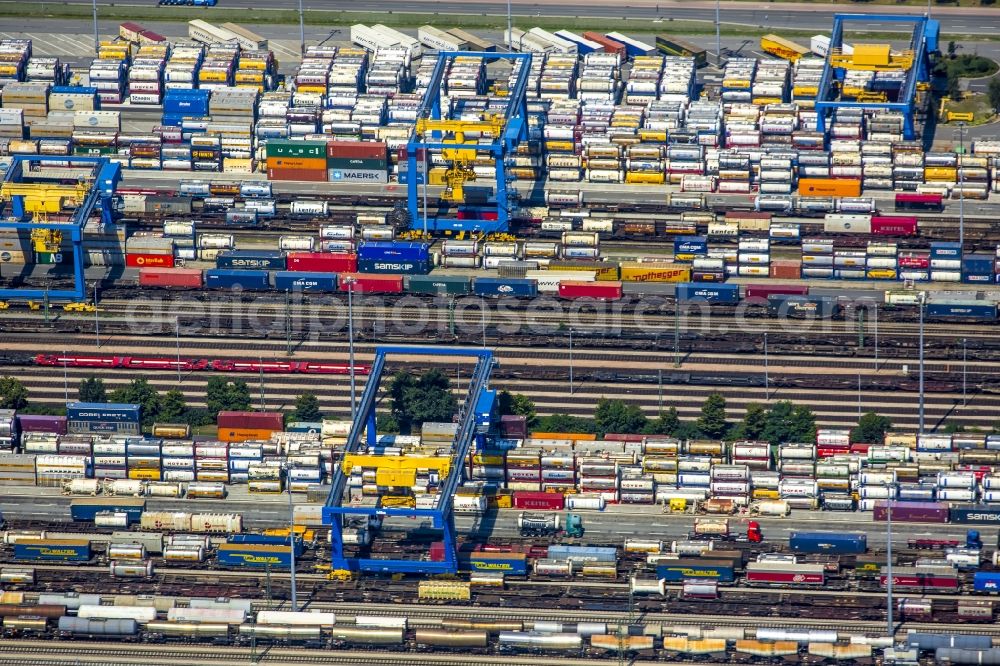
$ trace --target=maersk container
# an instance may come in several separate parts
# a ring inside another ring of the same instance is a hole
[[[294,271],[279,271],[274,274],[274,287],[278,290],[320,292],[332,292],[337,291],[337,275],[333,273],[306,273]]]
[[[240,288],[246,290],[270,290],[268,270],[239,270],[217,269],[207,269],[204,274],[206,288],[213,289],[233,289]]]
[[[247,269],[270,270],[283,270],[287,267],[284,253],[279,251],[257,250],[231,250],[219,254],[216,258],[216,267],[220,269]]]
[[[473,281],[473,294],[480,296],[506,296],[522,298],[530,298],[538,295],[537,284],[534,280],[509,278],[475,277]]]
[[[792,551],[801,553],[846,555],[847,554],[864,554],[867,550],[867,535],[863,533],[817,532],[804,532],[792,531],[789,537],[789,546]]]

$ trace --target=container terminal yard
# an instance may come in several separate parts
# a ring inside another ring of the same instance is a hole
[[[950,40],[975,33],[976,10],[827,12],[806,19],[798,5],[738,49],[651,23],[652,32],[543,29],[522,15],[499,31],[455,29],[441,12],[433,25],[396,29],[367,19],[293,44],[214,17],[225,0],[169,8],[162,23],[94,21],[96,57],[69,51],[87,28],[33,16],[21,33],[0,36],[0,662],[364,664],[661,664],[975,664],[1000,662],[1000,458],[997,326],[1000,319],[1000,140],[986,118],[951,105],[955,84],[942,73],[972,51],[995,73],[992,45]],[[989,96],[990,76],[965,81],[966,101]]]

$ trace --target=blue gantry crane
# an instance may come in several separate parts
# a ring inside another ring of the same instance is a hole
[[[495,232],[508,230],[511,210],[517,203],[507,160],[519,143],[527,138],[528,130],[526,91],[532,55],[528,53],[492,53],[457,51],[440,52],[417,112],[416,120],[406,148],[408,209],[412,227],[429,231],[470,231]],[[476,120],[449,119],[441,105],[446,69],[457,58],[501,59],[510,61],[517,73],[514,83],[507,92],[505,109]],[[427,150],[440,150],[448,166],[443,177],[441,201],[460,206],[466,205],[466,184],[477,180],[473,167],[477,155],[489,154],[495,166],[495,179],[492,196],[472,207],[459,219],[427,216],[425,225],[421,207],[420,184],[429,184]],[[489,143],[484,143],[481,138],[489,135]]]
[[[368,381],[357,405],[342,459],[334,471],[330,492],[323,511],[323,522],[331,526],[331,565],[333,572],[356,572],[448,574],[458,570],[455,530],[452,511],[454,495],[465,474],[465,463],[474,444],[481,444],[491,426],[497,393],[487,387],[494,362],[493,353],[487,349],[391,347],[377,347]],[[375,421],[376,400],[388,356],[394,355],[474,358],[475,365],[470,377],[468,392],[461,404],[456,434],[450,455],[416,457],[373,454],[377,441]],[[440,561],[349,557],[345,555],[344,530],[359,517],[366,526],[393,517],[413,518],[434,530],[441,530],[445,556]],[[404,485],[412,480],[415,469],[433,469],[440,474],[441,484],[434,508],[387,506],[385,495],[375,505],[351,505],[345,496],[348,475],[355,466],[377,467],[376,478],[386,480],[381,485]],[[367,451],[361,450],[363,432],[367,435]]]
[[[115,211],[114,194],[120,178],[120,165],[99,157],[73,157],[68,160],[64,157],[21,155],[15,156],[0,185],[0,229],[14,229],[28,232],[33,252],[58,254],[67,234],[71,242],[74,283],[73,289],[54,289],[0,288],[0,299],[64,298],[75,300],[85,298],[83,228],[95,208],[100,210],[102,224],[113,224]]]
[[[928,84],[931,70],[930,54],[938,50],[939,22],[924,16],[850,14],[836,14],[828,50],[815,104],[817,115],[817,131],[825,133],[830,114],[841,108],[880,109],[899,112],[904,116],[903,135],[908,141],[915,138],[915,102],[919,86]],[[845,53],[843,49],[845,24],[855,21],[913,25],[908,48],[899,53],[893,53],[887,44],[856,45],[853,54]],[[850,85],[845,76],[851,70],[881,73],[892,72],[897,75],[875,77],[870,88],[849,92],[844,89]],[[844,100],[850,96],[854,101]]]

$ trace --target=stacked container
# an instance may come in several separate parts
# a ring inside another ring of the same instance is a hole
[[[92,403],[70,402],[67,406],[68,429],[70,433],[99,433],[140,434],[140,406],[135,404],[101,403]]]

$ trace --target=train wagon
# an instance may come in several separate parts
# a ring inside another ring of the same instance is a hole
[[[126,514],[130,524],[138,522],[145,507],[145,500],[140,498],[79,498],[71,500],[70,513],[73,521],[93,521],[99,513],[109,512]]]
[[[735,579],[735,573],[731,562],[689,558],[681,558],[671,563],[662,563],[657,566],[657,577],[668,582],[680,582],[687,579],[708,579],[731,584]]]
[[[83,562],[88,562],[92,559],[91,543],[86,540],[56,539],[45,539],[47,540],[21,541],[14,544],[14,559],[25,561]]]

